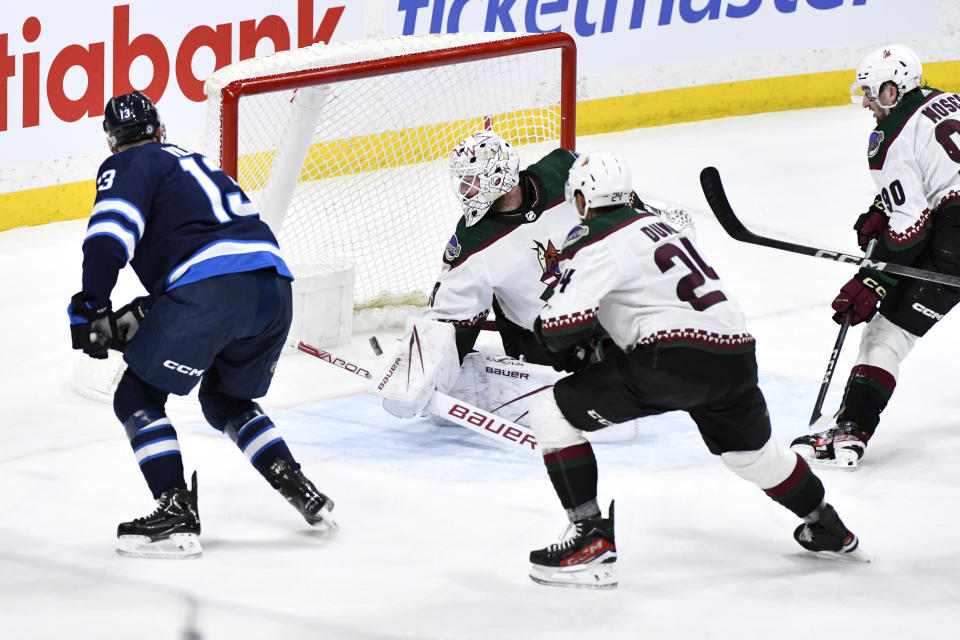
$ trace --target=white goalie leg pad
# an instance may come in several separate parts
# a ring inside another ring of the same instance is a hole
[[[384,408],[398,417],[412,417],[418,415],[427,404],[434,389],[445,392],[453,386],[459,374],[459,361],[455,338],[455,331],[452,324],[421,318],[408,318],[406,332],[392,355],[386,359],[384,367],[373,379],[371,392],[384,398]]]
[[[899,374],[899,365],[911,350],[919,337],[897,326],[881,315],[877,314],[866,326],[861,337],[860,349],[855,365],[867,365],[877,367],[886,371],[896,379]]]
[[[795,468],[797,463],[797,454],[771,436],[769,440],[759,450],[751,451],[726,452],[721,454],[721,459],[726,466],[740,477],[753,483],[763,490],[769,489],[778,485],[788,478]]]
[[[546,366],[528,363],[508,356],[479,353],[470,353],[465,357],[460,369],[460,374],[454,385],[447,393],[453,397],[457,398],[518,424],[529,425],[529,412],[531,403],[537,396],[552,393],[552,387],[556,381],[565,375]]]
[[[552,367],[530,363],[503,355],[477,353],[469,353],[464,359],[459,378],[448,393],[453,397],[460,399],[506,420],[525,426],[531,426],[529,414],[531,404],[538,395],[551,394],[553,385],[568,374],[556,371]],[[624,423],[614,424],[601,430],[587,433],[586,438],[592,442],[618,442],[635,440],[638,429],[638,420],[632,420]],[[430,414],[434,421],[442,423],[448,422],[440,416]]]
[[[580,444],[587,442],[582,431],[571,424],[563,415],[559,408],[552,392],[537,394],[530,407],[530,422],[542,453],[547,453],[551,451]]]

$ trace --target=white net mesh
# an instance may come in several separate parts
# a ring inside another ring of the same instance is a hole
[[[239,99],[238,150],[238,183],[260,206],[263,217],[273,226],[291,268],[315,271],[327,261],[347,258],[355,262],[354,308],[425,304],[438,272],[443,249],[461,213],[448,176],[447,155],[456,142],[476,130],[491,129],[518,148],[523,166],[560,143],[561,50],[549,49],[334,82],[296,92],[288,87]],[[417,56],[429,51],[506,39],[506,35],[415,36],[326,46],[320,45],[237,63],[216,72],[208,82],[207,154],[212,158],[220,157],[220,90],[235,79],[293,74],[304,70],[400,56]]]

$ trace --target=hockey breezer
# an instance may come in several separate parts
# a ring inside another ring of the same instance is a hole
[[[953,276],[922,269],[880,261],[874,261],[867,258],[793,243],[757,235],[746,228],[733,211],[725,193],[718,170],[714,167],[706,167],[701,172],[700,177],[701,185],[708,203],[715,216],[728,235],[739,241],[830,260],[862,267],[868,267],[891,274],[923,280],[960,288],[960,277]]]

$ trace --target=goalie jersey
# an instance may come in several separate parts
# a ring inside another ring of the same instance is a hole
[[[600,324],[621,349],[628,351],[638,345],[651,344],[692,347],[724,352],[751,351],[756,343],[747,331],[744,316],[738,304],[728,296],[718,275],[705,261],[695,246],[691,226],[678,228],[659,216],[620,206],[589,219],[571,230],[562,252],[562,276],[553,294],[540,314],[543,339],[557,353],[589,339]]]
[[[867,152],[871,175],[883,200],[889,219],[888,228],[874,254],[876,258],[908,265],[912,263],[926,244],[938,211],[948,207],[960,206],[960,128],[960,95],[947,93],[931,88],[920,88],[907,94],[902,103],[890,111],[870,135]]]
[[[285,277],[294,279],[281,255],[276,239],[267,225],[260,220],[256,207],[233,180],[203,156],[170,144],[153,142],[128,148],[107,158],[100,167],[96,182],[97,194],[83,244],[83,290],[103,302],[109,299],[120,269],[129,263],[147,291],[156,296],[181,285],[225,274],[272,268]]]
[[[542,305],[542,297],[559,278],[559,255],[565,235],[579,220],[574,208],[564,201],[564,187],[570,167],[576,159],[575,153],[558,148],[520,172],[520,183],[528,208],[512,213],[489,212],[475,225],[468,227],[462,217],[446,247],[440,274],[424,317],[453,323],[457,331],[458,348],[469,352],[495,295],[506,319],[530,331]]]

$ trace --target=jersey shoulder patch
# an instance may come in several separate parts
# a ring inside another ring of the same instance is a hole
[[[565,239],[562,251],[564,257],[568,258],[581,249],[607,236],[617,230],[634,222],[648,218],[656,218],[654,214],[643,212],[627,207],[621,207],[591,218],[583,223],[572,228]]]
[[[468,257],[493,244],[498,240],[518,228],[516,225],[505,225],[485,216],[478,222],[470,227],[466,226],[465,219],[461,217],[454,232],[444,249],[443,262],[452,268],[464,262]]]
[[[871,169],[880,170],[883,165],[890,147],[900,134],[910,120],[930,102],[944,94],[940,90],[929,88],[923,88],[911,95],[899,105],[891,110],[887,116],[881,120],[871,133],[868,141],[867,152],[868,161]]]

